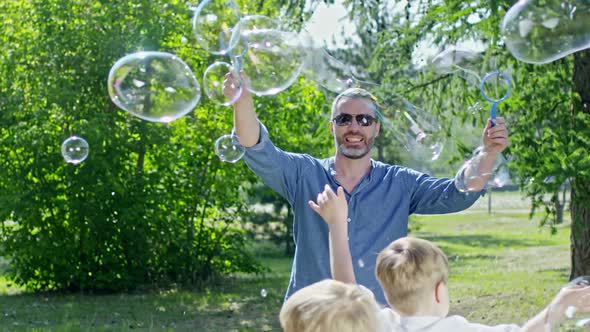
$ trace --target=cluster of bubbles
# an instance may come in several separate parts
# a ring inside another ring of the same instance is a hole
[[[521,0],[511,7],[504,17],[502,24],[502,30],[507,48],[515,58],[526,63],[543,64],[551,62],[573,53],[590,47],[590,2],[583,0],[572,0],[568,1],[550,0],[541,2],[532,0]]]
[[[231,105],[237,101],[245,89],[258,96],[275,95],[291,86],[300,74],[311,77],[321,86],[329,91],[340,92],[357,83],[346,67],[323,49],[314,47],[311,36],[304,31],[299,33],[288,30],[277,20],[261,15],[242,15],[236,2],[232,0],[205,0],[193,8],[192,29],[197,42],[201,48],[219,58],[207,67],[202,76],[203,93],[214,103],[225,106]],[[188,65],[175,55],[169,53],[150,51],[130,54],[120,59],[113,65],[108,78],[108,91],[113,102],[120,108],[133,115],[148,121],[168,123],[184,116],[195,108],[201,97],[201,85]],[[236,163],[243,155],[244,150],[234,133],[220,136],[215,145],[215,151],[222,161]],[[230,89],[224,89],[227,73],[233,74],[238,84]],[[248,78],[248,82],[241,81],[244,76]]]
[[[325,91],[339,93],[350,87],[375,84],[358,79],[351,68],[330,54],[324,47],[316,45],[311,35],[305,31],[297,33],[289,30],[280,21],[261,15],[251,15],[243,16],[234,0],[205,0],[193,9],[192,26],[196,41],[202,49],[219,58],[207,67],[202,76],[203,93],[214,103],[228,107],[238,100],[245,89],[258,96],[274,95],[288,88],[301,74],[314,81]],[[189,66],[175,55],[163,52],[137,52],[126,56],[117,61],[109,73],[108,90],[112,100],[120,108],[136,116],[149,121],[168,123],[186,115],[199,103],[201,96],[201,86]],[[395,136],[416,158],[431,161],[438,159],[444,145],[444,141],[439,121],[427,112],[396,96],[390,106],[393,112],[390,119],[385,121],[396,132]],[[215,143],[215,151],[222,161],[234,163],[241,159],[245,150],[239,143],[239,138],[232,133],[220,136]],[[433,60],[433,65],[442,71],[453,70],[456,59],[462,57],[461,52],[454,50],[450,63],[447,55],[443,54]],[[226,80],[228,73],[234,76],[237,85],[227,89]],[[241,81],[245,77],[249,78],[247,82]]]
[[[482,102],[478,101],[465,109],[470,115],[477,115],[484,109],[483,102],[489,102],[491,105],[488,116],[492,119],[491,126],[495,126],[498,104],[509,97],[512,87],[511,75],[506,72],[495,69],[495,65],[484,57],[484,48],[452,45],[436,53],[426,61],[420,70],[438,75],[450,75],[463,79],[470,87],[479,90]],[[411,149],[414,154],[421,151],[423,156],[425,150],[430,152],[427,156],[433,156],[432,160],[436,159],[438,149],[442,150],[444,143],[444,136],[439,132],[443,129],[435,122],[435,118],[427,113],[418,109],[418,122],[412,116],[407,127],[411,129],[405,132],[416,132],[416,137],[420,137],[423,130],[415,130],[419,128],[430,128],[430,141],[426,141],[427,144]],[[488,185],[500,187],[507,183],[510,179],[506,162],[501,162],[493,167],[493,171],[488,174],[479,174],[471,171],[472,176],[480,178],[482,180],[464,179],[469,183],[482,182],[484,178],[489,180]],[[473,155],[474,159],[468,162],[472,164],[470,168],[477,169],[477,161],[480,157],[478,150]],[[466,188],[464,184],[459,184],[458,188],[467,192],[472,191],[474,188]],[[423,123],[423,126],[416,126],[417,123]],[[463,165],[464,170],[469,165]]]
[[[475,102],[475,103],[467,108],[468,112],[472,114],[476,114],[480,112],[481,111],[483,107],[480,103],[481,102]]]
[[[224,57],[208,66],[202,77],[204,94],[214,103],[225,106],[235,103],[246,89],[259,96],[274,95],[288,88],[301,74],[315,81],[321,88],[337,94],[350,87],[372,83],[359,80],[353,73],[351,68],[332,56],[324,47],[316,45],[309,33],[289,31],[280,21],[261,15],[243,15],[235,0],[205,0],[193,9],[192,28],[196,40],[200,47],[215,56]],[[169,123],[191,112],[201,99],[201,85],[188,65],[174,54],[154,51],[143,51],[124,56],[113,65],[108,78],[108,90],[112,100],[119,108],[147,121]],[[506,46],[517,59],[525,62],[542,64],[550,62],[577,51],[590,47],[590,5],[584,1],[548,1],[542,6],[531,0],[516,2],[505,15],[502,26]],[[455,74],[478,86],[485,100],[491,103],[491,119],[495,118],[497,104],[510,96],[511,78],[502,71],[490,71],[481,79],[481,52],[468,47],[451,46],[441,51],[429,61],[429,68],[440,74]],[[442,151],[444,140],[438,121],[427,112],[400,98],[394,98],[392,119],[386,121],[396,131],[395,135],[410,152],[426,160],[436,160]],[[234,133],[220,136],[215,145],[215,151],[223,161],[235,163],[243,156],[243,149]],[[230,95],[223,89],[226,73],[235,73],[239,83]],[[244,72],[249,82],[241,82],[239,72]],[[481,107],[476,104],[468,109],[475,114]]]

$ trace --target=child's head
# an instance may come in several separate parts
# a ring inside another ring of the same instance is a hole
[[[379,307],[372,293],[368,290],[353,284],[346,284],[335,280],[327,279],[310,285],[294,293],[284,304],[280,312],[280,322],[284,332],[300,332],[315,331],[330,332],[377,331],[377,315]]]
[[[442,304],[435,311],[444,317],[448,312],[448,296],[446,286],[448,278],[448,263],[447,258],[440,248],[429,241],[423,239],[404,237],[393,242],[379,253],[377,258],[376,267],[376,274],[389,304],[403,315],[416,315],[418,311],[428,307],[433,300]]]

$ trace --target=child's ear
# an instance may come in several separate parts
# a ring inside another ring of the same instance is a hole
[[[434,295],[435,295],[435,299],[437,303],[441,303],[441,294],[443,285],[443,281],[439,281],[435,286]]]

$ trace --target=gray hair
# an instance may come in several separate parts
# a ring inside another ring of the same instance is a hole
[[[338,95],[334,100],[332,104],[331,112],[332,118],[336,112],[339,102],[346,98],[351,99],[365,99],[369,101],[370,107],[375,113],[378,118],[381,118],[381,114],[379,110],[382,108],[377,99],[374,95],[367,91],[361,88],[349,88]]]

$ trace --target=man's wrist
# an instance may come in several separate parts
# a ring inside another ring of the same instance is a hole
[[[497,157],[498,153],[498,152],[491,147],[483,146],[480,152],[483,158],[487,158],[491,157],[495,159]]]

